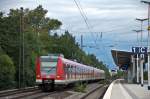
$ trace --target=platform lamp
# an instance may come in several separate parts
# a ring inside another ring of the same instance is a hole
[[[145,18],[141,19],[143,18],[139,19],[141,18],[136,18],[136,20],[141,22],[141,31],[140,29],[141,35],[141,46],[142,48],[142,44],[143,32],[143,22],[149,19],[147,18]]]
[[[149,42],[150,40],[150,33],[148,28],[148,46],[147,44],[148,48],[148,90],[150,90],[150,52],[149,54],[150,50]],[[140,2],[147,4],[148,4],[148,27],[150,26],[150,22],[149,24],[150,20],[150,2],[148,1],[143,1],[143,0]]]
[[[143,44],[142,46],[143,39],[142,41],[143,37],[143,22],[149,19],[145,18],[141,19],[143,18],[139,19],[141,18],[136,18],[136,20],[141,22],[141,44],[140,45],[142,48]],[[140,71],[141,70],[140,74],[141,76],[141,86],[143,86],[143,65],[140,64],[140,69],[141,67]],[[143,59],[141,56],[140,59]]]
[[[136,76],[137,74],[136,79],[137,84],[139,84],[139,64],[138,60],[139,62],[139,57],[137,53],[136,56],[136,61],[137,71]],[[137,44],[139,48],[139,45],[138,34],[142,31],[140,30],[132,30],[137,33],[137,42],[138,44]]]

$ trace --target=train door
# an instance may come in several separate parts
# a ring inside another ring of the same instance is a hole
[[[76,72],[76,66],[74,66],[74,71],[75,79],[77,79],[77,78],[76,75],[77,77]]]
[[[83,76],[84,72],[83,74],[83,68],[81,68],[81,77],[83,81]]]
[[[76,67],[76,79],[79,79],[79,72],[78,74],[79,70],[77,66]]]
[[[72,65],[72,79],[75,79],[75,66]]]
[[[70,65],[69,64],[67,65],[68,71],[68,79],[72,78],[71,77],[70,69]]]
[[[68,64],[66,64],[66,72],[67,80],[71,79],[70,78],[70,67],[69,69],[70,65]]]
[[[73,66],[70,65],[70,78],[71,80],[73,76],[72,71]]]
[[[66,64],[64,64],[64,70],[65,80],[69,79],[68,78],[68,69]]]

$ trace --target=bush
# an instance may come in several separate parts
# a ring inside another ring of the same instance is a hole
[[[15,68],[13,62],[9,56],[5,54],[1,54],[3,55],[0,55],[0,90],[11,88],[15,85],[15,80],[14,82],[15,74]]]
[[[148,80],[148,72],[146,71],[144,71],[144,80]]]
[[[74,91],[79,92],[85,92],[85,89],[87,85],[85,83],[83,84],[78,82],[78,83],[75,84]]]
[[[110,80],[106,79],[104,80],[99,81],[99,84],[104,84],[105,85],[110,84]]]

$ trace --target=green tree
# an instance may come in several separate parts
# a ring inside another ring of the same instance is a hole
[[[62,24],[59,20],[55,19],[50,19],[48,22],[48,26],[49,30],[54,30],[59,29]]]
[[[8,55],[4,54],[0,54],[0,69],[1,67],[0,74],[0,90],[4,89],[11,88],[15,85],[15,80],[14,82],[15,78],[14,80],[15,72],[15,68],[12,60]]]

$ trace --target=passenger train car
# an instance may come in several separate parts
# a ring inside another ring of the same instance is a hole
[[[50,54],[52,55],[45,56],[41,56],[37,58],[36,63],[36,84],[43,90],[50,90],[54,88],[54,85],[68,85],[68,84],[80,81],[85,81],[94,80],[105,79],[105,74],[103,70],[98,69],[91,66],[89,66],[67,59],[64,58],[63,55],[56,55]]]

